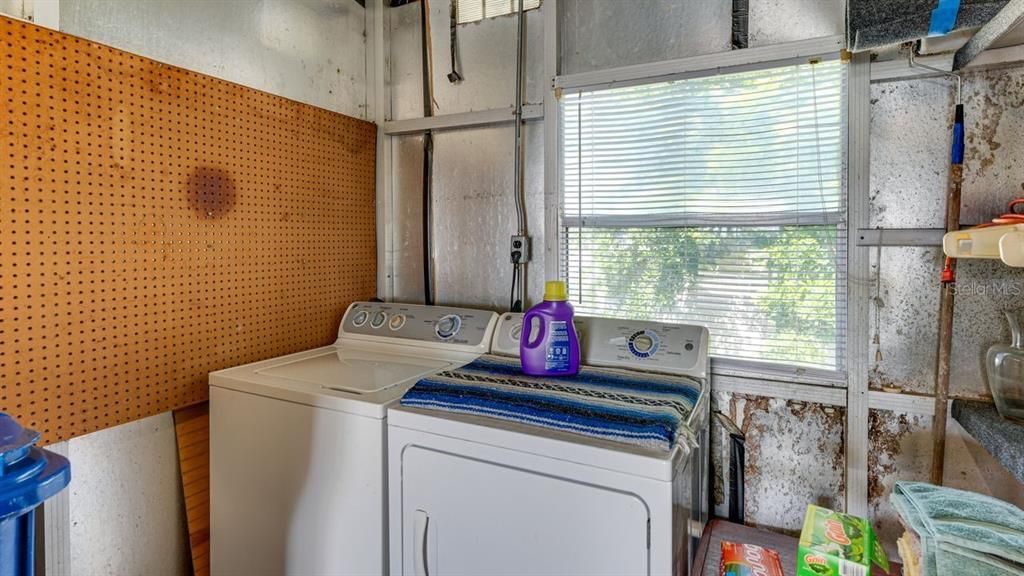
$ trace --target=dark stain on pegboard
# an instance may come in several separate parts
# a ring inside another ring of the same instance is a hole
[[[217,219],[222,217],[231,211],[235,203],[236,191],[234,181],[228,172],[223,169],[203,166],[196,168],[189,176],[186,182],[185,189],[189,203],[193,210],[199,217]]]
[[[206,400],[210,371],[328,344],[348,303],[375,295],[376,267],[374,190],[375,125],[0,16],[0,274],[0,409],[42,433],[44,443],[61,440]]]

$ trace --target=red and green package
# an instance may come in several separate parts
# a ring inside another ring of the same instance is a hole
[[[784,576],[778,553],[774,550],[764,548],[756,545],[735,543],[726,541],[721,541],[721,551],[720,576]]]
[[[888,560],[869,523],[863,518],[837,512],[809,504],[799,542],[797,561],[797,576],[870,576],[872,563],[888,572],[889,568]]]

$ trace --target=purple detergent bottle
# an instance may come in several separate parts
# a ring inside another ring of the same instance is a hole
[[[579,341],[573,323],[574,308],[567,300],[567,287],[564,281],[547,281],[545,287],[544,300],[530,309],[525,315],[520,340],[520,353],[523,372],[528,375],[541,376],[573,376],[579,371],[580,357]]]

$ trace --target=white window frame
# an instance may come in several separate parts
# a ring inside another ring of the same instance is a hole
[[[549,42],[557,47],[557,30],[554,39],[550,38],[548,16],[555,2],[548,0],[543,7],[545,11],[545,72],[556,70],[551,77],[551,89],[544,102],[545,134],[545,274],[548,279],[558,278],[562,269],[560,242],[562,234],[561,155],[561,109],[558,101],[565,93],[573,93],[772,68],[821,60],[839,59],[845,42],[842,36],[836,36],[666,61],[620,67],[568,75],[557,75],[557,57],[550,63]],[[844,361],[840,369],[813,368],[762,361],[712,357],[712,371],[717,374],[839,387],[846,387],[848,363]],[[846,348],[849,348],[849,329],[846,333]],[[837,310],[838,315],[845,316],[845,310]],[[849,179],[844,172],[844,184]]]
[[[713,386],[740,393],[754,393],[797,401],[817,402],[846,408],[846,512],[863,516],[868,514],[867,430],[869,401],[880,403],[879,393],[868,393],[867,306],[870,282],[868,254],[856,244],[857,230],[868,226],[868,204],[870,100],[870,60],[867,54],[852,55],[847,81],[847,165],[845,174],[847,197],[847,253],[846,374],[830,373],[816,374],[793,367],[737,365],[729,361],[712,361]],[[557,0],[545,0],[542,8],[544,16],[544,78],[551,83],[544,97],[545,273],[548,278],[557,278],[562,268],[559,240],[561,235],[560,96],[565,89],[610,86],[679,78],[702,73],[707,74],[764,68],[845,51],[845,38],[841,35],[689,58],[561,76],[559,66]]]

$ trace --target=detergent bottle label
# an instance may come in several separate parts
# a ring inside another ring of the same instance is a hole
[[[552,321],[549,326],[550,330],[550,335],[546,351],[545,364],[545,370],[555,372],[560,372],[569,371],[570,367],[570,344],[567,321]]]

